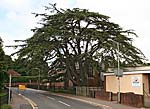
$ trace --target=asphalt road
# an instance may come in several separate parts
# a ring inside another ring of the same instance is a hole
[[[21,94],[35,102],[38,106],[38,109],[103,109],[102,107],[94,106],[90,104],[85,103],[77,100],[70,99],[63,97],[61,97],[56,95],[48,94],[41,93],[40,91],[34,90],[27,90],[20,92]],[[18,90],[13,90],[16,91]]]

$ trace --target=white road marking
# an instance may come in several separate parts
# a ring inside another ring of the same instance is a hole
[[[91,104],[97,106],[101,107],[106,108],[112,109],[112,107],[107,105],[97,103],[89,101],[83,99],[71,97],[62,95],[58,95],[57,93],[57,95],[53,93],[51,94],[53,95],[62,97],[76,100],[80,101]]]
[[[69,107],[70,107],[70,105],[61,101],[57,101],[60,103]]]
[[[38,109],[38,108],[37,104],[30,99],[20,94],[19,95],[21,96],[29,102],[33,109]]]
[[[46,97],[52,100],[55,100],[55,98],[50,97]]]

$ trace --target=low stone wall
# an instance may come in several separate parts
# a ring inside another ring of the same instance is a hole
[[[140,95],[132,93],[121,93],[121,104],[124,104],[136,107],[140,108],[144,106],[144,102],[143,95]]]

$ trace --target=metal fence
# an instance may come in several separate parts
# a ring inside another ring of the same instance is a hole
[[[84,87],[76,87],[76,95],[84,96],[93,97],[94,99],[95,95],[96,90],[97,91],[101,91],[102,88],[100,87],[86,87],[82,86]]]
[[[65,88],[60,86],[52,86],[40,85],[39,89],[42,90],[44,90],[54,92],[66,93],[71,94],[76,94],[76,92],[74,91],[76,91],[75,88],[76,87],[69,87]],[[28,88],[38,89],[38,86],[36,85],[27,85]]]
[[[8,99],[9,93],[8,95],[9,91],[8,88],[5,87],[3,91],[4,94],[0,96],[0,106],[2,106],[4,104],[8,104]]]

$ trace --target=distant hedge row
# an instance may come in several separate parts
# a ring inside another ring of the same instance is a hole
[[[31,82],[36,81],[39,79],[39,77],[37,76],[22,76],[18,77],[13,77],[12,79],[12,83],[19,82],[28,82],[33,81]],[[45,77],[40,77],[40,81],[41,80],[47,78]]]

